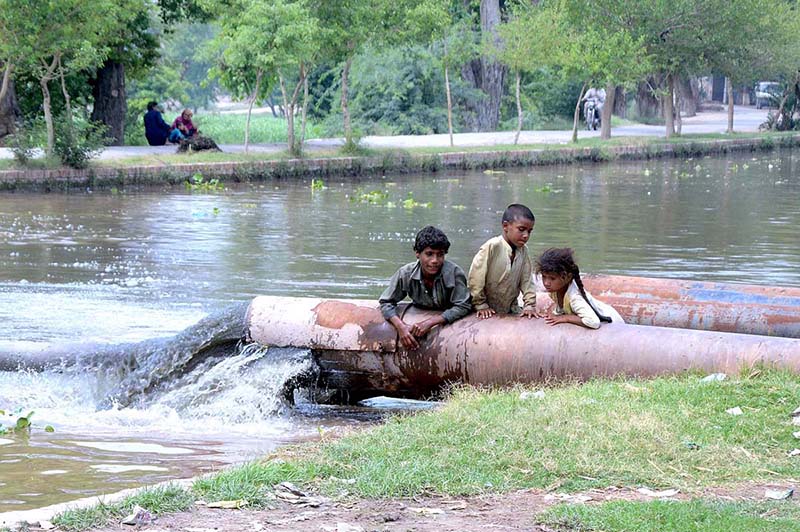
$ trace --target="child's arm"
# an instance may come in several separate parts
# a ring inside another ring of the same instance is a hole
[[[538,318],[542,317],[536,312],[536,287],[532,277],[533,270],[529,256],[526,256],[526,260],[523,268],[520,287],[523,297],[523,304],[522,315],[531,318]]]
[[[546,320],[549,325],[556,325],[562,323],[570,323],[592,329],[597,329],[601,326],[599,318],[593,309],[580,293],[571,289],[565,296],[569,298],[569,305],[573,314],[567,314],[555,316],[551,315]]]
[[[489,307],[485,291],[486,279],[488,271],[489,245],[487,241],[477,252],[472,261],[468,276],[468,285],[472,300],[472,304],[478,313],[478,317],[482,319],[487,318],[495,314],[494,310]]]
[[[418,341],[414,337],[408,325],[404,323],[397,313],[397,304],[407,296],[407,292],[403,287],[401,277],[401,268],[391,278],[387,287],[382,294],[379,299],[380,308],[384,319],[390,322],[397,332],[402,345],[409,349],[416,349],[419,345]]]

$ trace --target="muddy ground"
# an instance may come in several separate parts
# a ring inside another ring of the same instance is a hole
[[[332,500],[315,497],[300,497],[290,501],[277,498],[271,508],[263,510],[245,510],[209,508],[200,504],[185,512],[159,517],[149,524],[131,525],[114,524],[94,531],[97,532],[144,531],[149,532],[277,532],[300,531],[341,532],[449,532],[478,531],[482,532],[509,531],[554,532],[552,528],[537,523],[537,515],[552,505],[562,502],[593,504],[616,500],[648,501],[659,497],[680,500],[688,500],[696,497],[717,498],[733,501],[763,501],[766,489],[779,490],[795,487],[791,484],[761,484],[751,483],[723,489],[710,489],[692,494],[661,492],[647,494],[635,489],[611,487],[570,494],[551,493],[541,490],[523,490],[501,495],[487,495],[459,498],[428,496],[409,499],[365,500]],[[800,504],[796,497],[791,504]]]

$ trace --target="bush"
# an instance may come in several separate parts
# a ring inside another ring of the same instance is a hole
[[[54,152],[65,166],[78,169],[86,168],[90,160],[100,154],[106,142],[105,134],[106,128],[103,124],[84,121],[74,121],[71,125],[63,114],[55,123],[55,135]]]
[[[7,144],[12,152],[16,162],[23,166],[27,166],[36,155],[41,145],[41,128],[38,129],[36,125],[31,123],[27,124],[19,123],[14,133],[8,137]]]

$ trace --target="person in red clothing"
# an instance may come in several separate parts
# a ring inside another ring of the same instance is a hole
[[[172,125],[172,130],[169,137],[169,141],[173,143],[177,143],[184,139],[192,137],[197,132],[197,128],[193,125],[192,118],[193,114],[191,110],[185,108],[180,115],[176,118]]]

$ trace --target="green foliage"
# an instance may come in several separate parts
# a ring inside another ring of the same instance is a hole
[[[221,192],[225,190],[224,186],[218,179],[214,178],[206,181],[203,175],[199,172],[195,174],[185,182],[185,187],[188,191],[200,193],[204,193]]]
[[[15,133],[9,136],[6,140],[6,144],[12,151],[15,161],[21,165],[27,166],[31,163],[39,148],[43,143],[43,133],[40,128],[33,122],[22,124],[18,124]]]
[[[31,429],[31,418],[35,412],[29,411],[26,415],[22,415],[23,410],[20,408],[13,413],[7,413],[3,410],[0,410],[0,417],[9,418],[5,421],[8,425],[7,426],[0,422],[0,434],[13,433],[29,433]]]
[[[65,166],[78,169],[86,168],[90,160],[100,154],[104,148],[106,127],[102,124],[89,122],[85,120],[75,120],[71,125],[66,116],[62,116],[55,122],[56,130],[54,153]]]
[[[426,47],[414,46],[381,50],[375,49],[358,56],[353,64],[350,80],[351,107],[357,127],[367,134],[426,134],[447,132],[447,123],[444,79],[439,68],[439,61]]]
[[[316,191],[320,191],[326,188],[325,185],[324,181],[321,179],[312,179],[310,186],[312,192]]]
[[[385,190],[377,190],[365,191],[359,187],[350,198],[350,202],[363,203],[377,205],[385,205],[389,200],[389,193]]]

